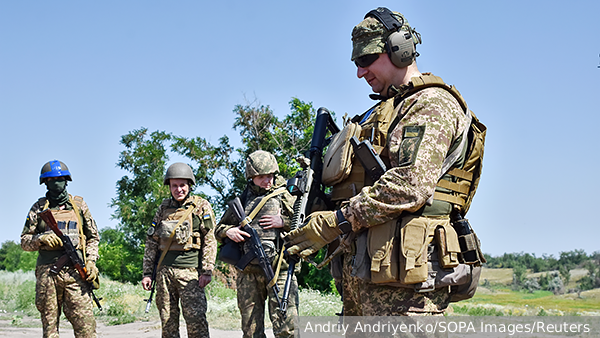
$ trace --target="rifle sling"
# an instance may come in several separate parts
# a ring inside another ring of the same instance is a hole
[[[287,189],[284,187],[282,187],[275,190],[269,194],[263,197],[259,203],[258,204],[245,219],[240,222],[240,225],[242,228],[251,223],[254,218],[262,208],[269,199],[284,192]]]

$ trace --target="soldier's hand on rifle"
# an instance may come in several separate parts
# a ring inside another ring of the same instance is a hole
[[[279,209],[278,213],[275,215],[264,215],[260,218],[259,223],[264,229],[278,228],[282,228],[284,226],[284,222],[281,216],[281,209]]]
[[[250,237],[252,236],[248,233],[240,229],[239,225],[238,227],[233,227],[226,231],[226,234],[229,238],[235,242],[240,242],[245,241],[245,237]]]
[[[52,233],[48,234],[41,235],[39,239],[41,243],[42,243],[46,245],[51,248],[55,248],[63,246],[63,243],[61,239],[56,234]]]
[[[144,276],[141,282],[142,286],[144,290],[149,291],[151,288],[152,281],[151,277],[146,276],[145,278]]]
[[[292,231],[286,235],[287,246],[289,246],[287,250],[289,254],[298,254],[302,257],[305,258],[316,252],[321,248],[332,241],[339,236],[343,232],[338,228],[336,216],[334,211],[320,211],[309,214],[304,226]]]
[[[86,281],[91,281],[95,280],[98,276],[99,271],[94,261],[87,260],[85,264],[86,265],[87,277]]]

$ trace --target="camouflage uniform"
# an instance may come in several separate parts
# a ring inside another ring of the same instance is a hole
[[[188,196],[181,204],[172,198],[163,200],[155,216],[147,237],[143,263],[143,277],[150,277],[162,251],[160,235],[165,233],[165,220],[176,212],[180,213],[190,207],[196,207],[191,215],[192,225],[191,231],[199,236],[201,245],[188,249],[183,249],[182,244],[178,240],[181,229],[187,227],[187,223],[180,226],[177,231],[169,250],[164,259],[156,275],[156,303],[160,314],[162,325],[162,337],[179,337],[179,321],[180,315],[179,302],[181,302],[181,311],[186,322],[188,337],[209,337],[209,329],[206,317],[207,303],[204,289],[199,286],[199,275],[212,275],[216,254],[216,243],[214,235],[215,216],[209,202],[197,196]],[[182,236],[181,241],[185,241],[194,235]],[[167,236],[172,231],[168,229]]]
[[[251,262],[237,277],[237,298],[242,320],[243,338],[258,337],[266,337],[264,331],[265,302],[268,296],[268,307],[275,337],[294,337],[294,317],[298,315],[298,289],[296,277],[292,276],[292,284],[290,290],[288,309],[286,319],[282,318],[278,310],[279,306],[271,288],[266,287],[270,281],[266,280],[265,274],[258,265]],[[283,244],[280,236],[281,232],[290,231],[289,227],[293,213],[294,198],[286,191],[281,194],[271,198],[254,218],[250,226],[256,229],[261,239],[262,244],[268,257],[274,262]],[[241,198],[246,214],[249,215],[254,208],[258,204],[262,197],[285,185],[286,181],[280,176],[276,175],[274,185],[269,190],[258,187],[250,181]],[[219,241],[223,241],[227,237],[226,233],[228,229],[238,226],[239,222],[231,210],[227,210],[216,229],[216,236]],[[280,210],[284,224],[284,228],[264,230],[258,222],[263,215],[277,215]],[[280,290],[282,291],[287,277],[287,264],[284,260],[277,281]],[[249,249],[249,241],[245,241],[243,248],[245,254]]]
[[[86,291],[88,287],[75,268],[68,265],[64,266],[57,275],[49,271],[59,257],[65,254],[64,250],[51,250],[40,242],[40,237],[49,230],[42,219],[37,214],[49,206],[47,198],[40,198],[30,209],[21,237],[21,245],[24,251],[39,251],[36,269],[36,306],[40,312],[43,329],[43,337],[59,337],[59,319],[62,310],[69,321],[73,326],[75,337],[81,338],[96,337],[96,326],[90,294]],[[85,237],[85,260],[95,262],[98,258],[98,249],[99,237],[97,227],[86,203],[79,197],[74,198],[69,194],[69,201],[63,205],[49,208],[53,210],[74,210],[73,202],[80,211],[82,222],[81,226]]]
[[[352,120],[362,125],[361,139],[369,139],[379,153],[389,169],[375,183],[366,179],[356,188],[357,194],[342,204],[342,214],[351,225],[354,232],[366,234],[365,230],[371,231],[373,227],[391,222],[395,225],[397,234],[404,221],[415,218],[437,219],[448,223],[452,204],[435,200],[431,204],[425,204],[435,191],[445,157],[458,145],[468,124],[466,114],[456,99],[446,89],[431,87],[415,92],[410,91],[416,78],[412,78],[408,83],[388,91],[389,98],[379,96],[381,101],[370,110]],[[344,311],[346,315],[363,316],[394,315],[442,315],[450,300],[448,286],[428,292],[417,293],[412,284],[390,283],[372,283],[370,278],[357,272],[359,269],[355,254],[364,250],[365,242],[355,241],[353,253],[345,255],[343,267],[344,294]],[[384,53],[387,36],[382,24],[373,17],[368,17],[353,29],[353,60],[365,55]],[[402,16],[402,32],[413,32],[406,20]],[[355,161],[352,171],[363,168]],[[455,166],[461,166],[464,157],[455,162]],[[338,187],[334,186],[332,194],[336,194]],[[372,272],[367,268],[367,276]]]

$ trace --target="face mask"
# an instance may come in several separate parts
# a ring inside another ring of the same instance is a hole
[[[54,194],[59,194],[65,190],[67,183],[65,179],[57,179],[55,180],[48,180],[47,179],[46,184],[48,191],[49,191]]]
[[[68,193],[66,189],[67,183],[64,178],[60,178],[55,180],[47,180],[46,185],[48,190],[46,196],[50,202],[50,206],[53,207],[57,205],[62,205],[68,201]]]

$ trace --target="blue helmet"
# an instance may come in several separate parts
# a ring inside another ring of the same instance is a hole
[[[40,177],[40,184],[44,183],[46,178],[53,177],[65,177],[67,181],[72,181],[70,173],[67,166],[62,162],[57,160],[53,160],[48,162],[42,167]]]

